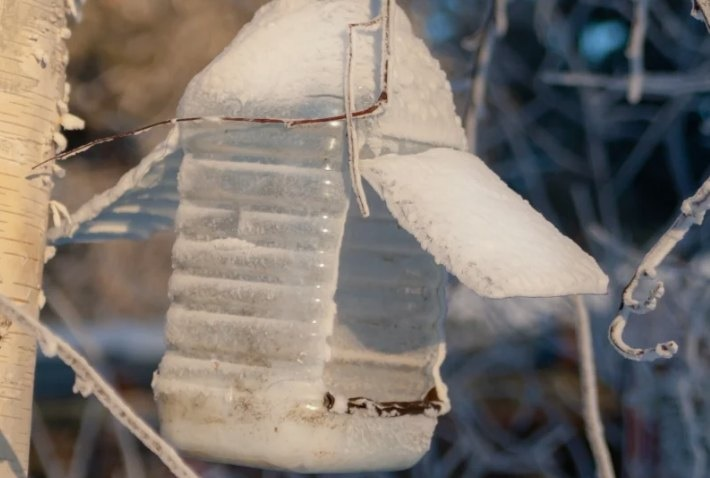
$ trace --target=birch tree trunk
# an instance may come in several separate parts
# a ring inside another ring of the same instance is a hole
[[[58,132],[61,111],[66,111],[65,80],[66,51],[63,39],[67,37],[65,10],[65,0],[0,0],[0,292],[32,314],[38,315],[44,257],[48,205],[51,186],[51,167],[32,171],[32,166],[54,153],[54,142],[62,142]],[[34,338],[23,327],[12,324],[3,328],[0,338],[0,478],[26,476],[28,472],[31,415],[36,347]]]

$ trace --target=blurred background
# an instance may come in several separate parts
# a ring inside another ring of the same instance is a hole
[[[674,339],[681,345],[677,359],[658,363],[634,363],[622,360],[609,346],[605,333],[619,303],[621,290],[645,252],[675,217],[682,199],[692,194],[710,172],[710,36],[702,23],[689,16],[691,1],[655,0],[513,0],[497,2],[506,8],[508,29],[495,34],[496,2],[478,0],[405,0],[400,3],[449,76],[475,152],[560,229],[593,254],[611,278],[610,295],[587,300],[592,315],[603,421],[619,477],[710,477],[710,226],[695,227],[659,272],[667,291],[656,313],[631,319],[628,341],[639,345]],[[406,477],[594,477],[594,466],[582,423],[573,307],[566,299],[484,300],[451,280],[448,325],[450,351],[442,372],[450,390],[454,411],[441,419],[432,451],[411,471],[379,475]],[[72,88],[71,111],[87,121],[86,130],[68,133],[71,147],[172,116],[187,82],[221,50],[266,0],[91,0],[85,4],[83,20],[71,28],[69,75]],[[138,412],[157,427],[149,381],[163,352],[162,323],[166,309],[172,235],[164,233],[142,242],[118,241],[99,244],[63,246],[46,268],[44,320],[86,353]],[[73,375],[62,363],[39,357],[37,377],[31,477],[169,477],[161,463],[118,426],[95,400],[72,395]],[[167,133],[158,129],[146,137],[119,140],[65,162],[66,177],[55,185],[55,198],[73,209],[111,185]],[[279,473],[192,461],[203,477],[278,477]],[[630,38],[640,23],[645,25],[635,62],[626,57]]]

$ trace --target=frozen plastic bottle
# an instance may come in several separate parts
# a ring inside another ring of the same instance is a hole
[[[394,219],[373,191],[367,189],[372,215],[361,218],[350,188],[344,120],[323,123],[288,128],[280,124],[244,123],[204,123],[181,127],[181,143],[185,154],[179,177],[180,203],[176,220],[177,236],[173,251],[174,272],[170,284],[171,305],[166,323],[167,352],[153,381],[163,433],[183,451],[209,459],[254,466],[307,472],[385,470],[412,467],[428,449],[437,418],[418,409],[391,417],[368,406],[348,408],[349,399],[365,397],[365,403],[408,404],[435,398],[444,410],[449,405],[438,369],[444,355],[442,323],[445,314],[444,271]],[[342,111],[342,95],[328,94],[327,73],[342,91],[342,46],[302,60],[329,58],[331,63],[304,69],[319,77],[305,91],[296,91],[286,100],[259,91],[258,79],[280,82],[283,78],[260,77],[260,62],[279,65],[279,50],[290,38],[274,37],[275,46],[264,45],[260,28],[289,33],[288,27],[309,18],[309,31],[317,31],[323,44],[343,37],[347,24],[374,17],[371,0],[335,0],[323,2],[280,0],[265,7],[224,53],[193,80],[181,102],[180,115],[230,115],[298,118],[336,115]],[[367,125],[373,132],[361,146],[362,157],[389,153],[420,152],[433,144],[399,135],[381,118]],[[398,43],[414,38],[401,10],[395,25]],[[229,78],[235,90],[217,96],[211,88]],[[251,77],[234,74],[231,64],[252,66]],[[264,48],[264,58],[254,59],[252,41]],[[438,85],[446,102],[451,105],[449,87]],[[413,49],[419,56],[424,48],[418,42]],[[435,80],[446,83],[438,69]],[[404,72],[407,63],[394,61]],[[399,88],[395,75],[392,91]]]

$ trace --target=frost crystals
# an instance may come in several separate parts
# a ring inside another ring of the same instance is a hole
[[[644,257],[635,274],[624,290],[622,298],[622,304],[618,314],[614,319],[609,329],[609,338],[612,344],[620,354],[629,359],[639,361],[651,361],[661,358],[670,358],[678,352],[678,344],[674,341],[659,343],[654,347],[644,349],[631,347],[623,340],[623,333],[629,317],[632,313],[642,315],[655,309],[659,300],[665,292],[663,282],[657,280],[652,287],[646,299],[641,303],[633,297],[634,293],[643,279],[655,279],[657,268],[678,242],[682,240],[687,232],[694,224],[698,225],[702,224],[705,213],[710,207],[710,178],[707,178],[694,195],[684,201],[681,207],[681,213],[670,227]]]

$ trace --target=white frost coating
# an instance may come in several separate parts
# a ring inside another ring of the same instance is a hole
[[[592,450],[596,465],[598,478],[616,478],[608,446],[605,439],[604,428],[600,413],[598,391],[592,334],[589,313],[581,295],[574,298],[578,316],[577,333],[577,341],[579,352],[580,372],[581,392],[586,434]]]
[[[308,0],[278,0],[263,7],[225,50],[206,68],[192,80],[184,95],[178,112],[180,116],[206,116],[210,122],[225,114],[242,116],[313,117],[344,114],[343,86],[348,23],[367,21],[379,14],[379,2],[336,0],[327,3]],[[460,119],[455,112],[450,86],[436,60],[432,58],[423,42],[414,36],[405,13],[396,6],[387,101],[382,114],[356,122],[362,145],[377,155],[393,146],[393,137],[465,150],[466,142]],[[91,242],[117,238],[144,238],[156,231],[171,228],[177,203],[176,173],[182,159],[175,128],[166,142],[157,147],[111,189],[97,196],[81,207],[72,217],[73,228],[53,228],[47,237],[53,242]],[[357,55],[353,63],[354,104],[356,108],[366,107],[376,100],[382,89],[374,69],[380,65],[381,45],[359,33]],[[142,214],[115,214],[114,203],[140,205]],[[66,99],[57,103],[60,115],[69,114]],[[325,15],[327,22],[318,28],[307,28],[321,19]],[[297,105],[309,105],[305,111]]]
[[[67,102],[63,100],[59,100],[58,102],[57,100],[57,109],[61,116],[68,113],[68,104]]]
[[[179,116],[211,116],[216,114],[252,117],[308,118],[344,114],[344,72],[348,24],[368,21],[380,14],[380,2],[341,0],[318,2],[311,0],[276,0],[263,7],[222,53],[191,81],[180,103]],[[465,150],[465,139],[460,119],[455,112],[450,86],[445,75],[422,41],[414,36],[407,16],[399,7],[395,7],[388,89],[389,98],[382,114],[358,122],[358,136],[366,143],[392,137]],[[358,33],[358,47],[353,61],[352,80],[355,90],[354,106],[357,111],[376,102],[384,86],[379,84],[381,44],[366,35]]]
[[[53,133],[52,139],[56,146],[55,151],[59,153],[60,152],[64,151],[67,147],[67,140],[65,136],[61,133],[57,131],[57,132]]]
[[[40,310],[43,309],[46,304],[47,301],[46,296],[43,290],[41,288],[38,292],[38,306]]]
[[[56,247],[52,246],[47,246],[45,247],[44,258],[44,264],[48,263],[51,259],[55,257],[57,251]]]
[[[695,193],[681,204],[681,213],[669,228],[648,251],[639,265],[634,275],[623,291],[621,308],[609,327],[609,338],[612,344],[621,355],[631,360],[646,361],[652,361],[661,358],[669,359],[677,353],[679,347],[675,341],[670,341],[658,343],[653,347],[643,349],[630,346],[625,341],[623,337],[628,318],[632,313],[642,315],[654,310],[665,292],[664,282],[656,279],[657,269],[666,257],[685,236],[689,229],[694,225],[701,225],[706,212],[710,209],[710,178],[707,178]],[[655,282],[651,287],[648,295],[642,303],[634,295],[641,282],[652,278]]]
[[[71,224],[71,215],[68,210],[66,206],[60,202],[55,200],[50,200],[49,204],[49,208],[51,213],[52,222],[55,227],[61,227],[65,222]]]
[[[257,246],[250,242],[236,238],[225,238],[221,239],[216,239],[209,242],[209,246],[217,250],[226,251],[237,249],[252,248],[256,248]]]
[[[437,148],[415,155],[389,155],[362,161],[363,175],[386,202],[388,206],[401,225],[416,237],[425,249],[469,287],[483,296],[495,298],[514,296],[549,296],[606,292],[608,279],[593,259],[557,230],[475,156],[450,149]]]
[[[57,342],[62,339],[60,339],[50,332],[47,336],[38,339],[38,343],[44,356],[52,358],[57,356],[59,343]]]
[[[84,120],[75,115],[68,113],[64,113],[66,114],[61,115],[60,122],[61,120],[61,126],[66,130],[80,130],[84,129],[85,125]]]
[[[341,414],[346,414],[348,407],[348,402],[347,398],[341,395],[333,395],[333,404],[330,410],[334,413]]]
[[[84,380],[76,376],[74,384],[72,390],[74,394],[80,394],[83,398],[87,398],[92,395],[94,391],[93,384],[89,381]]]
[[[166,139],[152,150],[138,165],[123,176],[114,187],[96,196],[82,206],[71,216],[71,220],[48,230],[48,240],[55,243],[72,242],[93,242],[118,237],[143,238],[158,230],[172,228],[174,215],[178,200],[177,187],[177,171],[183,157],[178,144],[179,132],[176,127],[169,132]]]
[[[167,316],[166,337],[170,351],[162,360],[154,385],[163,433],[181,448],[216,460],[302,471],[355,471],[410,467],[426,450],[437,420],[431,416],[383,417],[373,408],[367,417],[348,413],[348,397],[364,396],[377,401],[418,401],[434,386],[446,397],[434,374],[443,357],[436,325],[444,314],[444,304],[434,299],[445,274],[408,234],[400,229],[381,201],[372,193],[373,220],[363,220],[351,202],[344,173],[344,126],[342,122],[301,129],[273,125],[207,129],[202,125],[183,129],[182,144],[186,151],[180,174],[181,203],[176,219],[178,235],[173,251],[174,272],[170,284],[172,304]],[[335,413],[323,404],[326,391],[339,397]]]
[[[66,171],[61,167],[55,163],[51,163],[51,174],[61,179],[65,177],[66,173]]]

